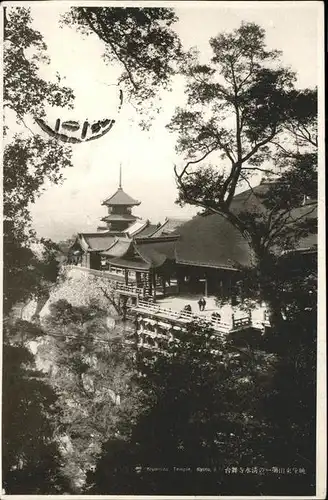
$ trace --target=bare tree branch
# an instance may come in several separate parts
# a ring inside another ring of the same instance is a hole
[[[253,170],[260,171],[264,173],[266,173],[275,174],[276,172],[272,170],[268,169],[266,169],[258,167],[247,167],[243,166],[243,170]]]
[[[317,209],[316,205],[314,205],[311,210],[304,214],[294,219],[291,215],[291,209],[287,210],[281,215],[277,213],[278,218],[272,226],[268,236],[267,241],[272,240],[281,234],[286,227],[291,226],[300,221],[305,219],[312,213]],[[272,232],[273,227],[276,229]]]
[[[196,160],[190,160],[184,167],[181,173],[179,175],[177,171],[176,165],[174,165],[174,170],[176,178],[180,186],[181,186],[183,176],[185,175],[189,166],[192,165],[196,164],[202,161],[214,151],[217,149],[217,144],[216,144],[211,148],[201,157]]]
[[[117,303],[114,298],[114,297],[109,295],[106,290],[102,287],[100,287],[103,293],[106,298],[115,309],[115,311],[119,314],[123,313],[122,312],[121,308],[118,301],[118,303]]]

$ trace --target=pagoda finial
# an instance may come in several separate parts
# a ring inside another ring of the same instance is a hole
[[[119,178],[119,189],[122,189],[122,164],[120,163]]]

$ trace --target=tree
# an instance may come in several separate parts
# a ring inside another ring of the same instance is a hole
[[[278,52],[266,50],[264,38],[265,34],[263,29],[252,23],[243,23],[240,28],[229,34],[221,34],[209,41],[213,51],[212,65],[200,65],[197,61],[196,54],[188,54],[183,71],[187,79],[188,109],[178,108],[169,126],[170,130],[178,133],[177,151],[186,154],[190,160],[179,173],[175,169],[179,190],[179,202],[194,204],[213,211],[219,211],[224,214],[243,231],[247,229],[241,220],[230,209],[237,187],[257,171],[269,174],[273,171],[260,165],[275,153],[274,145],[286,137],[285,133],[301,121],[306,124],[315,122],[316,106],[315,92],[311,91],[297,92],[294,87],[295,75],[289,70],[277,65]],[[212,173],[203,194],[200,186],[202,173],[201,169],[193,171],[193,166],[201,163],[214,152],[221,159],[217,169],[209,169]],[[307,99],[307,112],[301,116],[302,104]],[[291,102],[295,104],[295,109],[290,110]],[[208,198],[209,185],[213,191]],[[193,192],[198,185],[198,191]]]
[[[4,311],[7,316],[15,304],[43,292],[54,279],[57,269],[54,250],[44,241],[46,254],[42,260],[35,255],[31,243],[37,240],[31,225],[29,208],[44,189],[47,181],[57,183],[63,180],[63,169],[71,165],[71,149],[53,140],[46,140],[30,131],[26,124],[26,116],[36,119],[44,116],[45,106],[72,106],[73,94],[71,90],[61,85],[59,74],[55,83],[42,80],[38,72],[40,65],[49,61],[46,56],[46,47],[41,34],[32,28],[31,10],[21,7],[4,9],[5,32],[4,63],[5,144],[4,165],[4,252],[5,261]],[[89,352],[88,364],[82,351],[87,346],[93,348],[92,336],[105,329],[95,325],[85,327],[79,316],[73,315],[69,328],[83,337],[84,345],[73,339],[69,342],[69,351],[74,363],[64,355],[68,344],[57,345],[57,353],[63,372],[69,374],[66,381],[58,375],[56,380],[61,391],[58,405],[63,408],[59,428],[64,432],[68,420],[74,440],[75,463],[79,464],[79,458],[83,465],[87,462],[86,454],[93,456],[95,450],[85,450],[83,446],[86,442],[90,445],[90,433],[97,423],[101,430],[95,430],[96,436],[95,442],[108,434],[115,424],[114,405],[102,378],[102,366],[109,381],[119,385],[125,383],[124,362],[115,374],[109,370],[122,353],[121,345],[112,346],[110,351],[98,350],[98,374],[90,365],[94,360]],[[72,18],[79,26],[91,17],[94,28],[94,16],[103,24],[103,14],[112,12],[115,20],[110,31],[115,30],[114,53],[127,69],[129,77],[121,76],[127,86],[138,87],[140,96],[144,98],[153,95],[160,84],[168,81],[172,73],[171,56],[180,49],[177,37],[169,28],[175,20],[173,13],[164,9],[107,9],[83,9],[72,9]],[[31,425],[27,434],[21,433],[22,449],[26,456],[28,474],[34,477],[31,493],[39,491],[47,493],[53,492],[50,479],[48,492],[44,487],[43,478],[49,478],[50,471],[39,479],[38,472],[42,472],[38,463],[33,461],[35,456],[28,444],[30,438],[38,441],[39,435],[33,436],[33,432],[42,434],[39,427]],[[65,404],[65,382],[68,387],[76,390],[75,395],[81,404],[74,411]],[[26,386],[26,405],[34,408],[34,398],[42,397],[43,385],[37,385],[30,395]],[[84,370],[89,371],[90,384],[94,384],[96,391],[100,390],[99,401],[84,386]],[[12,329],[10,329],[6,341],[5,356],[13,346]],[[19,404],[10,407],[12,421],[19,419]],[[24,371],[16,371],[16,384],[24,386]],[[56,445],[52,441],[54,466],[52,473],[56,477]],[[9,460],[8,468],[15,467],[15,460],[19,462],[19,455]],[[91,401],[90,418],[84,416],[83,411]],[[9,446],[13,436],[7,426],[5,431]],[[103,418],[102,423],[97,420],[98,412]],[[8,364],[8,377],[13,367]],[[19,454],[19,450],[14,445],[13,452]],[[123,411],[125,405],[121,405],[117,411]],[[78,457],[78,450],[82,450],[82,457]],[[120,386],[123,394],[128,390]],[[15,126],[22,127],[15,133]],[[30,485],[25,477],[27,490]],[[10,394],[6,392],[5,403]],[[144,91],[148,84],[148,94]],[[110,412],[106,419],[106,411]]]
[[[70,492],[69,485],[62,473],[62,458],[56,442],[56,429],[59,416],[56,406],[57,396],[51,387],[46,383],[44,375],[36,369],[33,355],[24,345],[24,341],[33,339],[43,334],[39,328],[27,322],[22,321],[12,325],[6,325],[4,332],[3,368],[2,443],[2,460],[3,488],[7,494],[62,494]],[[8,336],[12,343],[13,338],[18,339],[13,346],[7,341]]]
[[[63,23],[75,27],[84,35],[96,34],[105,45],[104,60],[108,63],[117,62],[121,68],[121,76],[118,83],[122,85],[137,104],[139,113],[147,114],[143,110],[149,102],[152,107],[155,98],[161,88],[167,88],[175,71],[175,64],[181,56],[181,46],[178,36],[172,29],[172,25],[178,20],[172,9],[163,8],[111,7],[72,7],[68,13],[63,16]]]
[[[285,493],[295,492],[298,484],[300,494],[314,489],[315,479],[316,295],[317,278],[316,257],[314,253],[296,252],[300,239],[316,231],[316,203],[306,204],[306,198],[317,199],[317,135],[316,128],[317,106],[316,90],[294,88],[296,74],[278,64],[278,52],[266,49],[264,41],[264,30],[252,23],[243,23],[240,28],[229,34],[222,34],[210,40],[213,53],[211,64],[200,66],[195,55],[187,60],[183,69],[187,82],[188,109],[178,109],[168,128],[178,134],[177,150],[189,159],[181,170],[175,169],[179,193],[178,204],[188,203],[200,206],[208,213],[220,213],[239,229],[250,244],[254,257],[254,267],[244,272],[244,284],[250,296],[266,301],[271,311],[271,332],[265,349],[278,354],[279,361],[271,392],[264,407],[273,430],[271,452],[272,461],[278,462],[281,456],[288,457],[290,463],[301,464],[309,470],[306,479],[297,477],[284,483]],[[240,208],[234,201],[236,190],[245,185],[249,187],[251,201]],[[252,188],[250,182],[255,174],[264,175],[268,181],[267,187],[260,192]],[[216,159],[209,165],[204,163],[210,156]],[[270,493],[277,491],[274,486]]]
[[[255,465],[270,463],[266,453],[266,446],[269,435],[269,425],[261,416],[263,395],[269,390],[275,367],[275,357],[217,336],[206,323],[189,325],[186,331],[177,332],[176,338],[168,344],[164,351],[147,356],[142,350],[138,366],[139,376],[138,380],[143,402],[143,409],[127,435],[123,432],[105,444],[94,474],[89,473],[90,492],[97,494],[213,494],[257,492],[261,481],[259,477],[244,480],[238,476],[238,487],[224,472],[225,467],[236,466],[251,467]],[[192,469],[186,472],[173,471],[173,467]],[[206,473],[197,473],[197,467],[211,470]]]
[[[110,331],[106,324],[108,312],[99,308],[95,302],[88,307],[75,307],[64,300],[60,300],[50,306],[50,313],[43,324],[46,340],[42,348],[44,354],[40,353],[45,362],[52,361],[49,376],[50,383],[58,394],[62,415],[60,426],[64,430],[69,449],[65,456],[64,473],[71,479],[74,490],[79,491],[84,482],[86,473],[94,464],[103,442],[117,435],[123,416],[127,421],[132,422],[139,410],[140,404],[136,396],[133,380],[134,372],[133,356],[130,348],[124,344],[124,326],[119,324]]]
[[[4,12],[4,107],[5,111],[4,188],[4,323],[5,327],[3,361],[4,365],[3,396],[3,457],[4,487],[7,493],[66,493],[70,491],[67,483],[61,473],[61,454],[57,444],[56,427],[59,416],[56,407],[56,394],[46,383],[41,373],[35,369],[34,357],[28,348],[28,342],[43,334],[39,328],[27,322],[15,322],[15,313],[12,309],[14,305],[42,292],[56,279],[57,267],[52,245],[49,241],[41,240],[42,254],[39,258],[31,245],[37,241],[31,226],[29,207],[41,192],[45,181],[58,182],[62,179],[61,169],[70,165],[70,150],[30,132],[25,124],[26,116],[42,116],[45,104],[65,106],[72,102],[73,92],[57,83],[43,81],[38,74],[39,65],[47,61],[45,54],[46,47],[40,34],[31,27],[32,20],[30,10],[22,7],[14,8],[5,7]]]
[[[49,289],[53,286],[57,279],[59,268],[57,257],[56,245],[49,240],[41,239],[39,245],[42,250],[40,256],[36,255],[32,248],[22,245],[20,241],[15,237],[15,232],[13,231],[4,233],[4,260],[5,264],[4,271],[4,282],[3,305],[5,315],[10,314],[13,306],[18,303],[33,297],[39,300],[44,300],[49,294]]]
[[[38,71],[41,63],[49,63],[46,53],[46,47],[41,34],[31,27],[31,10],[23,7],[4,8],[4,99],[5,121],[4,176],[4,253],[5,265],[4,298],[5,312],[8,312],[15,302],[26,299],[34,293],[37,282],[35,270],[38,260],[30,248],[31,241],[37,241],[31,227],[30,206],[44,189],[45,180],[58,184],[63,178],[62,170],[71,165],[71,150],[53,140],[45,140],[39,135],[33,133],[25,126],[25,119],[29,114],[32,118],[43,116],[45,104],[63,106],[72,105],[73,95],[70,89],[60,86],[59,82],[47,82],[39,77]],[[12,133],[15,121],[21,127],[17,133]]]
[[[268,50],[265,45],[265,31],[253,23],[242,23],[241,27],[231,33],[218,35],[210,40],[213,56],[209,65],[199,64],[196,53],[187,54],[182,70],[186,77],[187,109],[178,108],[168,127],[172,131],[177,133],[177,152],[187,155],[188,161],[181,170],[174,168],[179,191],[178,204],[187,203],[202,207],[205,211],[221,214],[237,227],[250,243],[258,270],[257,281],[268,280],[268,270],[273,268],[277,260],[277,250],[291,250],[299,238],[315,230],[314,206],[304,211],[300,217],[295,216],[295,209],[299,207],[305,195],[312,197],[316,195],[317,140],[316,135],[316,91],[308,89],[299,91],[293,86],[297,75],[279,64],[277,51]],[[253,192],[258,201],[256,208],[235,209],[234,202],[235,190],[245,184],[251,188],[250,180],[258,173],[277,178],[262,195]],[[210,155],[215,159],[216,166],[203,164]],[[280,315],[277,304],[271,306],[276,309],[274,323]],[[267,167],[270,161],[275,167]]]
[[[46,54],[47,47],[43,40],[42,35],[31,27],[31,9],[20,7],[5,7],[4,12],[4,40],[5,44],[4,57],[5,68],[4,73],[4,105],[12,110],[22,119],[28,113],[35,115],[44,115],[44,105],[47,101],[50,105],[61,106],[71,104],[73,97],[72,91],[68,88],[59,86],[60,76],[55,83],[47,82],[39,77],[38,72],[40,63],[51,63]],[[33,52],[32,56],[28,53],[31,49]]]

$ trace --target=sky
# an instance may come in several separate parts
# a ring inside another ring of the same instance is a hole
[[[181,79],[177,78],[174,83],[172,92],[162,94],[162,109],[149,131],[142,131],[139,126],[139,116],[133,107],[125,102],[112,130],[100,139],[92,142],[73,145],[73,167],[64,172],[65,181],[59,186],[49,186],[31,209],[35,229],[39,235],[57,240],[68,238],[76,232],[95,231],[106,211],[101,202],[116,191],[118,186],[119,166],[122,165],[124,190],[142,203],[134,211],[135,215],[149,219],[154,223],[161,222],[167,217],[189,218],[198,211],[193,207],[181,208],[174,203],[177,196],[173,165],[183,165],[184,159],[175,152],[175,139],[165,127],[177,106],[183,102],[184,93]],[[282,62],[297,72],[299,87],[313,87],[318,84],[318,58],[320,54],[318,31],[320,24],[321,2],[202,2],[177,2],[175,9],[179,19],[174,28],[179,35],[185,50],[195,45],[199,50],[201,59],[205,61],[210,57],[209,38],[223,31],[230,31],[239,27],[242,21],[256,22],[265,29],[268,48],[283,50]],[[48,47],[51,65],[40,69],[45,79],[59,72],[65,84],[72,88],[76,96],[74,112],[61,117],[82,119],[96,117],[98,112],[103,115],[104,103],[113,114],[117,100],[117,67],[106,65],[102,58],[104,47],[101,41],[94,35],[85,38],[71,27],[59,28],[58,22],[61,14],[70,7],[67,2],[30,3],[34,27],[41,32]],[[49,119],[54,121],[54,116],[49,110]]]

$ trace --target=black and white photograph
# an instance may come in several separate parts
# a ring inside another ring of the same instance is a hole
[[[1,15],[3,131],[2,136],[2,244],[1,497],[89,498],[326,498],[325,158],[324,153],[324,3],[319,1],[80,1],[3,1]]]

